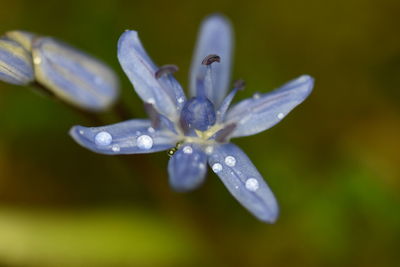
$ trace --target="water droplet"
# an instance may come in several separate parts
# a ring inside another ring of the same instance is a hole
[[[284,115],[283,113],[278,113],[280,114],[277,114],[278,119],[283,119]]]
[[[79,134],[83,135],[84,133],[84,131],[83,130],[79,130]]]
[[[96,145],[101,146],[106,146],[110,145],[112,141],[112,137],[111,134],[105,131],[100,131],[102,132],[97,133],[95,137],[95,141]]]
[[[40,64],[42,61],[40,57],[36,57],[33,59],[33,63],[36,64]]]
[[[198,165],[200,169],[204,169],[205,168],[205,164],[203,163],[201,163]]]
[[[138,137],[141,133],[140,131],[136,131],[135,133]]]
[[[116,144],[114,145],[113,145],[111,149],[112,149],[113,152],[119,152],[120,150],[120,146]]]
[[[184,102],[184,98],[182,97],[180,97],[177,99],[178,103],[183,103]]]
[[[236,163],[236,159],[232,156],[228,156],[224,158],[226,159],[224,160],[226,165],[228,165],[230,167],[234,167]]]
[[[188,146],[186,146],[183,148],[183,152],[186,154],[192,154],[193,150],[192,147]]]
[[[221,164],[219,163],[214,163],[212,166],[212,170],[216,173],[220,172],[220,170],[221,172],[223,168]]]
[[[155,131],[156,130],[152,127],[149,127],[148,130],[149,133],[154,133]]]
[[[150,98],[146,101],[150,104],[155,104],[155,99],[154,98]]]
[[[250,178],[246,180],[245,185],[246,189],[250,190],[248,191],[253,191],[253,192],[257,190],[259,188],[259,184],[257,180],[254,178]]]
[[[137,145],[140,149],[147,150],[152,148],[153,144],[153,140],[150,136],[146,135],[142,135],[137,138]]]
[[[210,155],[211,153],[212,155],[213,150],[213,146],[207,146],[205,149],[206,154]]]
[[[260,93],[256,93],[253,95],[253,99],[258,99],[262,96],[261,95]]]

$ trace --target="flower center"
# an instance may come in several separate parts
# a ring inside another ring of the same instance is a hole
[[[196,130],[201,131],[207,131],[210,127],[214,125],[216,121],[216,115],[213,103],[205,97],[194,97],[185,103],[185,104],[181,112],[181,120],[187,128]]]
[[[195,130],[195,135],[193,136],[183,136],[183,142],[195,143],[203,145],[211,145],[216,143],[218,141],[211,137],[215,136],[221,129],[225,128],[223,124],[216,124],[211,127],[205,131]]]

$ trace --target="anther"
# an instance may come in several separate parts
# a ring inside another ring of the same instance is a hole
[[[176,65],[170,64],[162,66],[155,72],[155,77],[158,79],[167,74],[171,74],[177,72],[179,69]]]
[[[207,56],[203,59],[202,64],[203,65],[210,65],[215,62],[220,62],[220,56],[219,56],[215,54],[211,54]]]
[[[236,88],[238,90],[243,90],[245,88],[246,84],[244,80],[243,79],[239,79],[235,81],[234,80],[233,87]]]

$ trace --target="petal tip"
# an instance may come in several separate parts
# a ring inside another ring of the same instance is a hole
[[[311,91],[314,85],[314,82],[315,80],[312,76],[305,74],[303,75],[301,75],[298,79],[297,77],[297,82],[302,83],[306,83],[308,86],[307,87],[309,91]]]
[[[213,13],[205,17],[203,23],[223,23],[229,25],[227,26],[231,26],[231,22],[228,18],[228,17],[221,13],[216,12],[218,13]]]
[[[25,49],[23,45],[16,41],[6,36],[0,36],[0,52],[1,56],[0,61],[0,81],[3,81],[7,83],[18,85],[26,85],[34,81],[34,74],[32,60],[30,53]]]
[[[80,138],[79,137],[79,128],[83,127],[82,126],[76,125],[72,127],[71,127],[68,133],[70,137],[72,137],[75,141],[79,143]]]
[[[118,45],[117,43],[118,51],[118,55],[120,55],[121,49],[121,48],[126,41],[128,39],[135,38],[133,39],[138,38],[138,33],[136,31],[127,29],[121,34],[118,40]]]
[[[283,86],[281,87],[286,87],[294,89],[302,96],[301,98],[301,102],[308,97],[311,92],[312,92],[314,85],[314,79],[312,76],[305,74],[302,75],[290,81]]]
[[[132,37],[137,37],[138,34],[137,31],[133,30],[126,29],[120,36],[118,43],[119,44],[127,38]]]
[[[260,216],[259,219],[264,222],[271,224],[277,223],[276,222],[279,217],[279,209],[277,205],[273,210],[268,213],[267,212],[264,216]]]

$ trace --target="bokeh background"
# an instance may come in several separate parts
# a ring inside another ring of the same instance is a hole
[[[102,59],[120,74],[123,101],[136,117],[145,117],[141,102],[121,70],[116,57],[116,41],[125,29],[137,29],[148,52],[158,64],[176,63],[181,68],[176,77],[186,86],[190,61],[199,23],[209,13],[222,12],[232,20],[236,35],[233,78],[245,78],[248,87],[237,96],[239,100],[258,92],[266,92],[303,73],[311,74],[316,80],[315,89],[311,96],[278,125],[264,133],[233,141],[243,147],[275,192],[281,207],[281,216],[275,225],[268,225],[257,221],[233,199],[215,175],[210,173],[206,183],[197,191],[183,195],[172,192],[168,187],[166,167],[168,156],[164,153],[115,157],[94,154],[76,145],[66,133],[74,124],[97,125],[56,101],[36,94],[31,89],[0,83],[0,266],[400,266],[400,140],[400,2],[396,0],[278,1],[207,1],[111,1],[97,0],[45,1],[1,0],[0,19],[0,33],[17,28],[57,37]],[[101,118],[108,123],[118,121],[113,115],[105,114]]]

